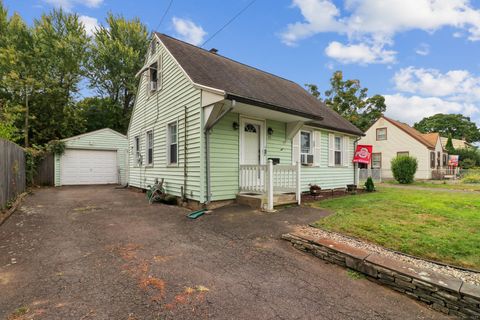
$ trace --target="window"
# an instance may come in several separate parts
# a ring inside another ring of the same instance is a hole
[[[140,138],[139,136],[135,136],[134,141],[135,159],[137,165],[141,165],[142,163],[141,155],[140,150]]]
[[[443,167],[446,167],[448,164],[448,155],[444,153],[443,154]]]
[[[407,151],[400,151],[402,152],[397,152],[397,157],[404,156],[409,156],[409,152]]]
[[[430,164],[431,168],[435,168],[435,152],[430,152]]]
[[[153,63],[149,68],[149,92],[152,92],[157,90],[158,86],[158,63]]]
[[[311,132],[307,131],[302,131],[301,134],[301,153],[304,154],[312,154],[312,145]]]
[[[153,165],[153,131],[147,131],[146,136],[146,146],[147,156],[146,154],[147,161],[147,165]]]
[[[342,138],[338,136],[335,136],[334,141],[334,156],[335,160],[334,164],[337,165],[342,165]]]
[[[381,153],[372,153],[372,169],[381,169],[382,156]]]
[[[379,141],[387,140],[387,128],[377,128],[376,131],[376,140]]]
[[[168,139],[167,143],[168,147],[168,164],[172,165],[173,164],[177,164],[178,160],[178,143],[177,138],[178,134],[177,129],[177,124],[176,122],[168,125],[168,135],[167,133]]]

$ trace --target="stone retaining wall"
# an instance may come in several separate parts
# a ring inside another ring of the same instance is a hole
[[[368,279],[382,285],[388,286],[417,300],[423,301],[436,310],[451,315],[471,319],[480,319],[480,287],[472,284],[463,282],[462,280],[427,270],[368,251],[352,247],[345,244],[328,239],[314,239],[306,235],[292,234],[286,234],[281,237],[291,242],[295,248],[310,253],[323,260],[358,271],[366,275]]]

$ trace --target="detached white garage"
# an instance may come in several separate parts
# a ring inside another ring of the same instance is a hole
[[[61,140],[65,142],[66,150],[62,156],[55,155],[55,186],[70,185],[116,184],[126,184],[127,152],[128,143],[125,135],[108,128],[103,129]]]

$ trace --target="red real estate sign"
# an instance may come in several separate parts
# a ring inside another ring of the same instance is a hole
[[[353,160],[354,163],[360,163],[369,164],[370,162],[372,151],[372,146],[370,145],[357,145],[357,146]]]

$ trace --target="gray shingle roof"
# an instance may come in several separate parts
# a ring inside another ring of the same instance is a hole
[[[363,134],[360,130],[314,97],[299,85],[294,82],[243,64],[184,42],[161,33],[155,33],[182,67],[194,83],[201,85],[223,90],[231,97],[243,98],[247,101],[252,101],[273,107],[280,111],[294,113],[310,118],[314,121],[314,125],[321,127],[359,135]]]

